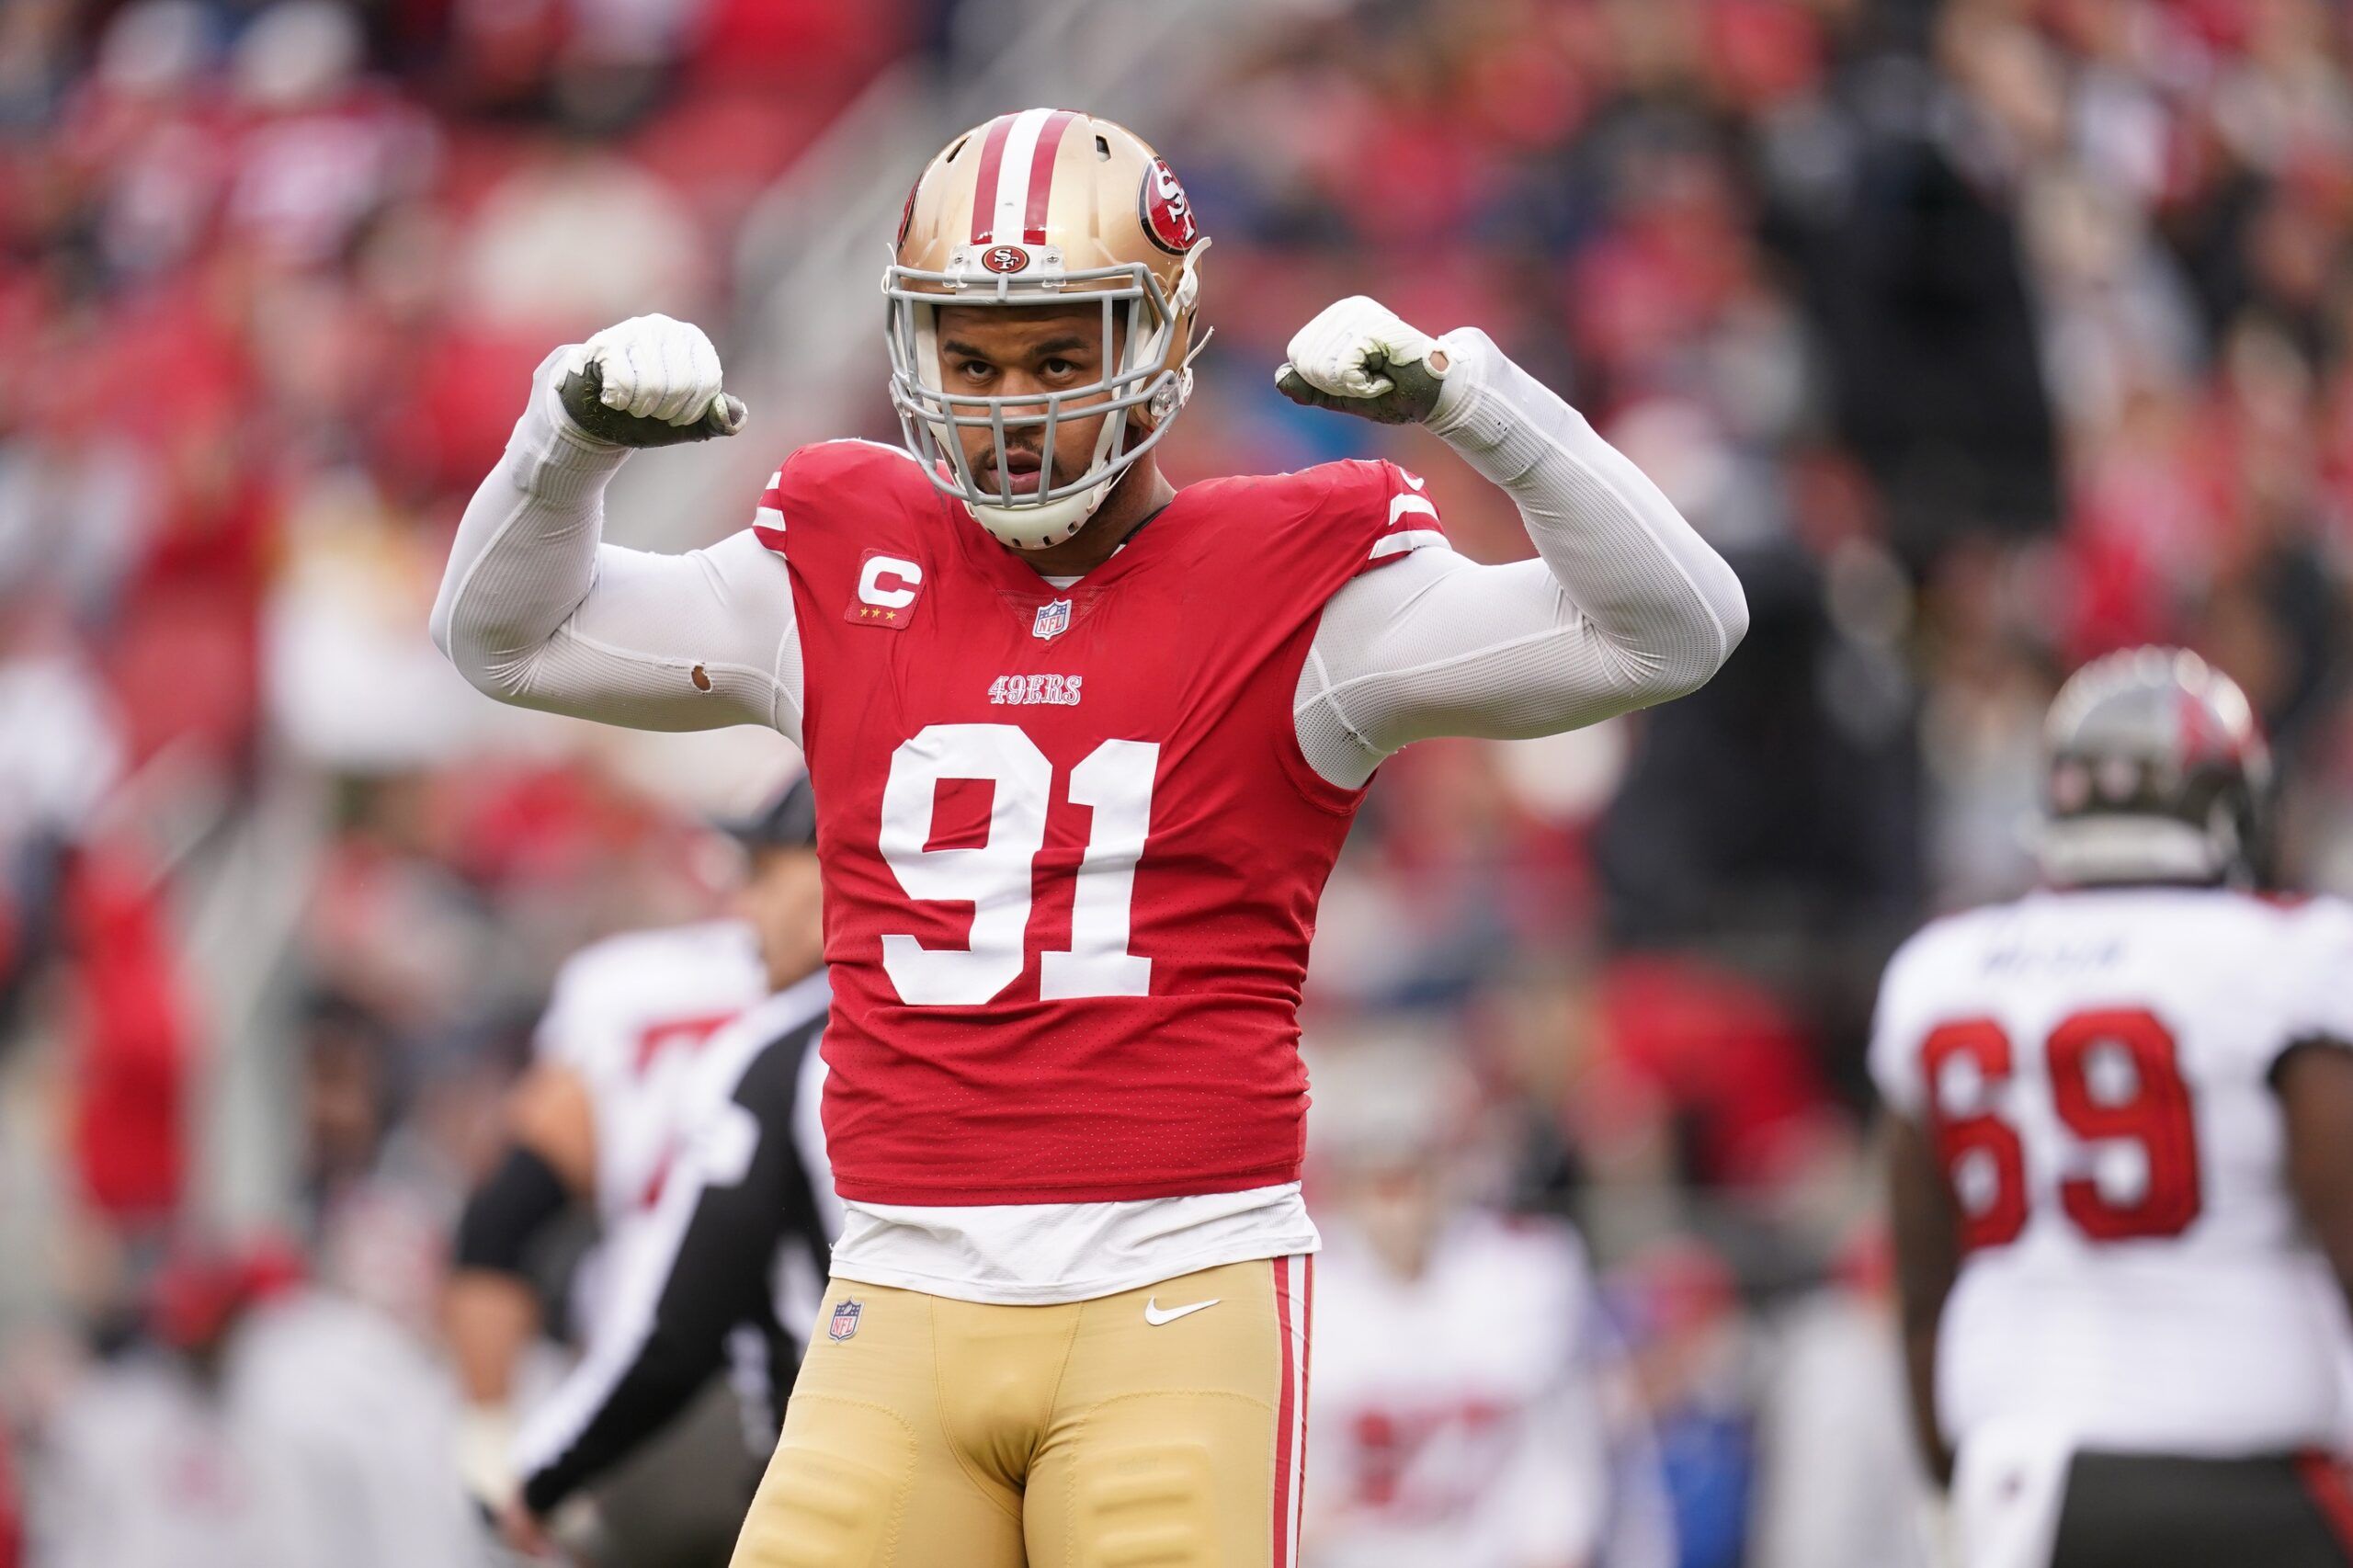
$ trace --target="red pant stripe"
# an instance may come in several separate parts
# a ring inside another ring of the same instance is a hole
[[[1273,1568],[1291,1568],[1290,1550],[1293,1494],[1292,1478],[1295,1367],[1291,1327],[1293,1308],[1290,1281],[1290,1259],[1279,1256],[1272,1261],[1279,1350],[1280,1380],[1276,1431],[1271,1559]]]
[[[1299,1451],[1296,1469],[1298,1473],[1297,1494],[1294,1500],[1292,1542],[1295,1551],[1302,1517],[1307,1469],[1307,1446],[1312,1376],[1311,1359],[1313,1316],[1313,1255],[1305,1255],[1301,1260],[1303,1282],[1301,1307],[1302,1328],[1301,1339]]]

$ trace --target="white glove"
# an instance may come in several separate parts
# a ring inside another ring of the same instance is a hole
[[[1277,388],[1296,402],[1353,413],[1385,423],[1415,422],[1426,417],[1435,405],[1443,368],[1429,362],[1438,347],[1434,339],[1367,296],[1352,296],[1326,307],[1295,335],[1289,345],[1289,359],[1277,370]]]
[[[619,414],[683,426],[701,421],[722,392],[722,369],[716,349],[701,328],[658,313],[634,317],[604,329],[567,352],[559,367],[559,379],[597,365],[601,374],[600,403]]]

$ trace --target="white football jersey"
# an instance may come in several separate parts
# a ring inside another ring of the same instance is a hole
[[[1625,1496],[1623,1447],[1614,1439],[1632,1415],[1616,1360],[1601,1353],[1597,1302],[1580,1244],[1566,1228],[1472,1212],[1449,1223],[1419,1279],[1400,1279],[1344,1224],[1330,1225],[1316,1267],[1310,1385],[1313,1419],[1300,1557],[1305,1568],[1529,1568],[1537,1563],[1650,1562],[1643,1552],[1611,1549],[1629,1535],[1627,1514],[1662,1500]],[[1661,1565],[1672,1560],[1663,1520],[1650,1520]]]
[[[2283,1451],[2336,1437],[2344,1311],[2284,1181],[2284,1123],[2269,1075],[2289,1045],[2319,1034],[2353,1040],[2353,909],[2333,901],[2281,905],[2225,890],[2151,888],[2045,892],[1932,924],[1897,953],[1883,982],[1871,1049],[1871,1073],[1889,1104],[1929,1131],[1961,1209],[1964,1259],[1940,1327],[1936,1390],[1946,1437],[1958,1444],[1988,1423],[2048,1431],[2086,1449],[2218,1456]]]
[[[654,1208],[681,1135],[682,1099],[703,1046],[722,1026],[767,996],[766,972],[751,926],[733,920],[618,935],[581,949],[560,970],[535,1040],[539,1060],[572,1068],[583,1079],[592,1098],[597,1158],[596,1207],[602,1232],[597,1245],[583,1262],[573,1299],[592,1338],[601,1280]]]

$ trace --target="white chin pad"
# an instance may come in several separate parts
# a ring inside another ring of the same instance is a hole
[[[968,502],[970,509],[982,527],[999,541],[1017,550],[1032,551],[1052,547],[1074,536],[1099,506],[1111,485],[1108,479],[1086,491],[1048,504],[1009,507]]]

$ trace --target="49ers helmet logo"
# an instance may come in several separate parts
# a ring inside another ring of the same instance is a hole
[[[1145,172],[1139,195],[1140,217],[1146,233],[1155,245],[1171,254],[1183,255],[1194,246],[1199,236],[1188,196],[1165,160],[1155,157]]]
[[[985,268],[995,273],[1006,274],[1021,271],[1029,266],[1030,261],[1029,252],[1019,246],[1001,244],[987,250],[981,258],[982,264]]]

